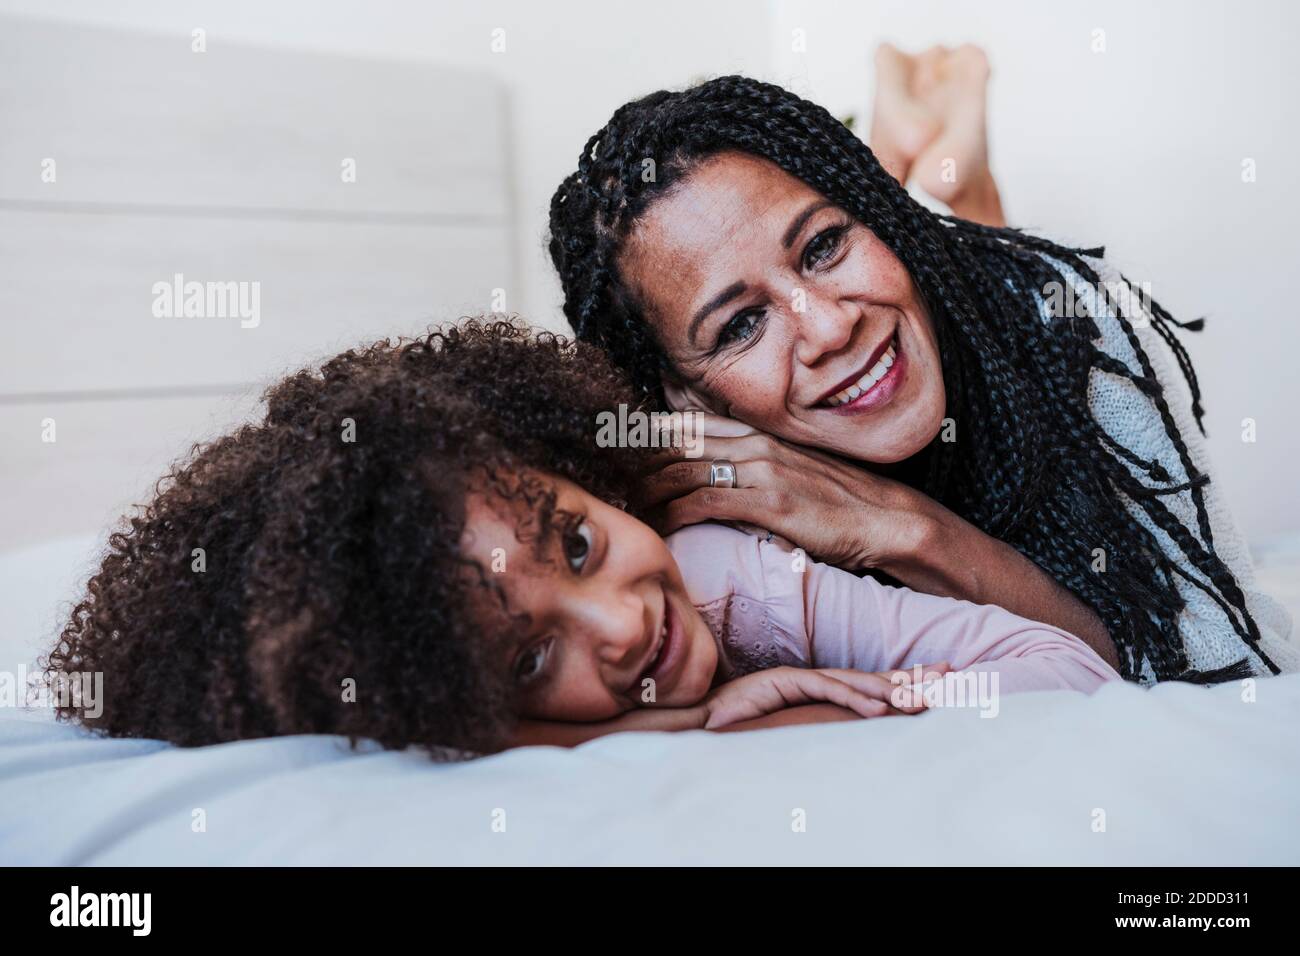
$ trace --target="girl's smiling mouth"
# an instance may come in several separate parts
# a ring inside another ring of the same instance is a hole
[[[907,363],[896,331],[889,339],[877,346],[861,370],[838,385],[814,405],[814,409],[825,409],[841,415],[862,413],[879,407],[890,400],[904,380]]]
[[[677,669],[685,647],[685,636],[680,616],[674,612],[671,603],[665,594],[664,608],[655,650],[637,678],[633,693],[639,693],[647,679],[653,681],[657,694],[662,692],[665,679]]]

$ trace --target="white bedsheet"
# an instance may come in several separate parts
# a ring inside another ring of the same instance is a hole
[[[436,864],[622,863],[859,864],[904,868],[943,864],[1300,864],[1300,675],[1257,682],[1255,703],[1243,702],[1240,687],[1109,686],[1090,699],[1069,691],[1004,697],[998,717],[982,719],[975,710],[738,734],[625,734],[599,740],[575,750],[529,748],[475,761],[436,764],[416,753],[350,753],[336,737],[295,737],[183,750],[152,742],[95,739],[76,728],[0,714],[0,864]],[[206,832],[193,830],[194,810],[205,812]],[[807,829],[795,832],[800,810]]]

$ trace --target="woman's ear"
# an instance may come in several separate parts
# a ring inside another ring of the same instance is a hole
[[[691,411],[701,411],[713,414],[718,414],[712,404],[700,393],[690,386],[671,378],[665,377],[663,381],[663,389],[666,403],[672,411],[680,412]]]

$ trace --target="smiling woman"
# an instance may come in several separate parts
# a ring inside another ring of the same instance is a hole
[[[943,375],[933,323],[905,267],[883,242],[843,210],[769,162],[738,152],[723,152],[701,162],[686,181],[649,209],[618,260],[619,271],[653,320],[674,372],[663,386],[670,404],[709,409],[802,444],[834,448],[866,462],[893,463],[911,456],[934,436],[945,413]],[[710,289],[733,276],[744,276],[714,295]],[[869,428],[859,418],[873,412]]]
[[[777,87],[742,77],[722,77],[680,93],[658,92],[623,106],[587,143],[552,199],[550,251],[564,288],[565,312],[580,338],[602,346],[646,393],[675,408],[710,412],[703,462],[660,461],[641,489],[647,503],[661,505],[661,531],[713,518],[772,529],[825,561],[856,571],[877,570],[919,590],[993,604],[1076,633],[1131,679],[1212,681],[1277,671],[1295,655],[1281,640],[1290,624],[1252,589],[1254,575],[1196,441],[1200,392],[1169,315],[1155,302],[1146,310],[1097,250],[1072,249],[1020,232],[937,215],[914,200],[855,135],[823,109]],[[1167,345],[1189,382],[1196,424],[1181,401],[1170,401],[1162,351]],[[708,488],[709,458],[736,462],[736,488]],[[1075,289],[1069,313],[1051,308],[1045,289]],[[655,162],[655,178],[641,176],[647,157]]]

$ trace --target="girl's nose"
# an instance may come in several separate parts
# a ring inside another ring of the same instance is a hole
[[[596,655],[601,662],[607,666],[622,667],[635,663],[644,652],[649,625],[649,613],[645,602],[635,595],[626,595],[613,598],[598,607],[589,607],[588,624]]]

